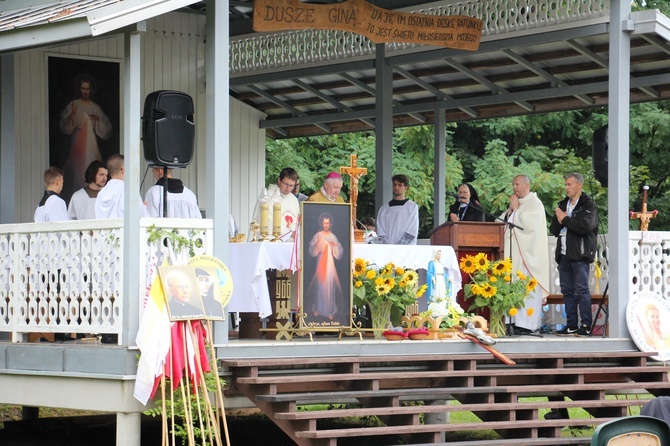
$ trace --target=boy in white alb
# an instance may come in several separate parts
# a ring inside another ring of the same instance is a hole
[[[62,190],[63,186],[63,171],[59,168],[51,166],[44,173],[45,192],[34,214],[34,221],[38,223],[57,221],[65,221],[69,220],[65,201],[58,195]]]

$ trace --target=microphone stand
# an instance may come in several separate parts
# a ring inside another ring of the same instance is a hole
[[[487,216],[491,217],[495,221],[503,222],[508,227],[509,233],[510,259],[511,256],[513,241],[512,233],[514,229],[525,230],[521,226],[492,214],[487,211],[479,204],[475,204],[474,202],[471,202],[467,205],[482,212]],[[543,337],[542,334],[531,332],[526,333],[516,330],[511,322],[507,324],[507,332],[508,336],[517,335],[524,336],[522,335],[538,337]],[[459,203],[461,197],[457,194],[452,192],[446,192],[446,194],[457,199]]]

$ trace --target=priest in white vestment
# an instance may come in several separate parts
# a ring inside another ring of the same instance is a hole
[[[279,194],[282,198],[281,203],[281,225],[280,238],[283,240],[288,240],[292,238],[297,225],[298,219],[300,212],[300,205],[297,197],[293,194],[293,190],[298,180],[298,173],[292,168],[286,166],[280,173],[276,184],[269,185],[267,189],[268,195],[272,198],[275,194]],[[269,227],[272,232],[274,222],[273,217],[273,212],[269,212]]]
[[[409,187],[409,181],[406,175],[399,174],[392,177],[393,189],[393,198],[390,202],[383,205],[379,210],[376,221],[376,228],[378,237],[386,244],[390,244],[413,245],[417,244],[419,221],[419,212],[418,205],[411,200],[405,197],[405,195]]]
[[[513,180],[513,187],[514,193],[510,198],[510,206],[501,218],[520,227],[514,228],[507,225],[505,231],[505,256],[511,257],[514,274],[518,271],[537,280],[538,285],[525,300],[525,308],[519,310],[511,321],[521,331],[535,332],[541,327],[542,308],[549,293],[550,276],[547,234],[547,226],[545,208],[535,192],[530,192],[530,178],[526,175],[517,175]]]
[[[167,169],[167,218],[182,218],[201,219],[202,215],[198,206],[196,195],[182,183],[180,179],[172,178],[172,169]],[[150,217],[163,217],[164,213],[164,190],[165,180],[163,167],[153,167],[152,169],[154,180],[157,183],[149,189],[145,196],[145,201],[148,211]]]

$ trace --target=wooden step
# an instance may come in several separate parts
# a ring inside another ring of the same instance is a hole
[[[497,403],[469,404],[412,405],[393,407],[372,407],[306,411],[280,412],[275,414],[276,418],[290,420],[328,419],[333,418],[395,415],[404,415],[420,413],[468,412],[481,411],[523,411],[545,409],[582,408],[586,410],[590,408],[621,407],[641,406],[647,403],[649,399],[608,399],[609,400],[577,401],[557,401]]]
[[[257,395],[255,399],[259,401],[275,403],[302,401],[306,402],[310,401],[323,403],[331,401],[345,399],[374,398],[405,397],[412,396],[421,399],[433,397],[433,399],[441,399],[450,395],[469,394],[488,394],[503,393],[507,391],[501,387],[493,387],[483,386],[474,388],[464,387],[420,388],[394,389],[349,391],[348,390],[328,392],[290,393]]]
[[[504,446],[508,445],[515,446],[551,446],[578,445],[591,446],[591,437],[561,437],[559,438],[522,438],[506,439],[484,440],[462,441],[443,443],[430,443],[414,444],[411,446]]]
[[[400,435],[442,432],[448,432],[489,429],[510,431],[515,430],[521,430],[524,434],[530,429],[534,429],[551,427],[560,428],[571,426],[582,426],[586,425],[593,426],[601,424],[617,418],[606,418],[574,419],[544,420],[528,420],[509,422],[511,421],[494,421],[473,423],[447,424],[422,424],[397,426],[363,427],[318,430],[296,431],[296,438],[312,438],[317,439],[363,437],[367,436]]]
[[[651,375],[666,376],[670,368],[662,367],[576,367],[553,369],[517,368],[513,367],[493,371],[491,370],[427,370],[417,371],[405,370],[401,372],[394,370],[386,372],[329,373],[301,374],[275,374],[260,376],[242,376],[236,377],[236,382],[246,384],[290,384],[316,382],[325,382],[362,381],[366,380],[371,381],[389,379],[397,380],[399,378],[405,379],[456,378],[463,378],[489,376],[494,375],[498,377],[511,376],[540,376],[553,377],[618,375],[631,375]]]

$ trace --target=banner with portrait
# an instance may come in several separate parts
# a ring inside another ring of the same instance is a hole
[[[67,202],[73,193],[85,186],[85,171],[91,162],[97,160],[105,162],[110,155],[119,153],[120,141],[120,94],[121,60],[73,56],[66,56],[47,55],[49,158],[49,164],[64,169],[64,186],[60,195]]]
[[[300,249],[302,264],[301,286],[302,294],[300,309],[301,325],[320,331],[337,330],[343,327],[351,327],[352,303],[352,243],[351,204],[305,202],[301,202],[302,208],[302,225]]]

